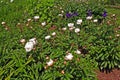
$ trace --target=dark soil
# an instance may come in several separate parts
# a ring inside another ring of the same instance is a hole
[[[120,80],[120,70],[116,69],[112,70],[112,71],[108,73],[104,72],[96,71],[98,80]]]

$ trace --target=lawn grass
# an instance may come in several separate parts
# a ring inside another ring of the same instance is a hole
[[[116,14],[117,20],[116,21],[118,22],[116,23],[120,25],[120,9],[110,7],[106,7],[107,11],[108,11],[108,15]]]

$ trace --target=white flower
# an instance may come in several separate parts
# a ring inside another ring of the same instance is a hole
[[[74,27],[74,23],[68,23],[68,27]]]
[[[70,53],[69,53],[65,56],[65,60],[72,60],[73,59],[73,55]]]
[[[25,43],[25,39],[21,39],[20,41],[21,43]]]
[[[82,19],[78,19],[76,24],[81,24],[82,23]]]
[[[56,32],[54,32],[53,31],[52,36],[55,36],[56,34]]]
[[[86,17],[87,20],[91,20],[92,18],[92,16],[90,16]]]
[[[0,23],[3,25],[4,25],[7,23],[5,22]]]
[[[71,31],[76,28],[74,27],[70,27],[69,30]]]
[[[27,42],[25,46],[25,48],[26,52],[30,52],[33,48],[34,45],[33,42]]]
[[[119,37],[120,35],[120,34],[116,34],[116,37]]]
[[[14,0],[10,0],[11,4]]]
[[[36,38],[33,38],[29,40],[29,42],[33,42],[34,45],[38,44],[37,43],[37,42]]]
[[[48,40],[52,37],[49,35],[44,38],[47,40]]]
[[[46,22],[42,22],[41,25],[44,26],[46,25]]]
[[[37,20],[39,19],[39,16],[34,16],[34,19]]]
[[[61,12],[62,13],[64,13],[63,9]]]
[[[61,29],[64,31],[68,29],[65,27]]]
[[[48,67],[49,66],[52,66],[54,62],[51,58],[49,62],[47,62]]]
[[[28,22],[32,21],[30,20],[32,19],[27,19]]]
[[[75,28],[75,33],[79,33],[80,31],[80,29],[79,28]]]
[[[93,22],[95,22],[95,23],[99,21],[96,19],[94,19]]]
[[[62,17],[64,15],[62,14],[58,14],[58,16]]]
[[[77,54],[81,54],[81,51],[80,50],[76,50],[75,53]]]

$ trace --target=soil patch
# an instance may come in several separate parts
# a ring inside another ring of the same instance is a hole
[[[104,72],[96,71],[98,80],[120,80],[120,70],[116,69],[112,70],[112,71],[108,73]]]

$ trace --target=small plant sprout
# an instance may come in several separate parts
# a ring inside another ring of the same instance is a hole
[[[44,39],[48,40],[52,37],[49,35],[44,37],[46,38]]]
[[[34,43],[32,42],[27,42],[24,48],[25,48],[26,52],[30,52],[33,48],[34,47]]]
[[[75,33],[79,33],[80,31],[80,29],[79,28],[75,28]]]
[[[54,62],[51,58],[48,63],[47,61],[47,66],[52,66]]]
[[[42,22],[41,25],[44,26],[46,25],[46,22]]]
[[[81,25],[82,21],[82,19],[78,19],[76,24]]]
[[[70,53],[69,53],[65,56],[65,60],[72,60],[73,59],[73,55]]]
[[[76,50],[75,53],[77,54],[81,54],[81,51],[80,50]]]
[[[56,32],[54,32],[50,35],[55,36],[56,34]]]

